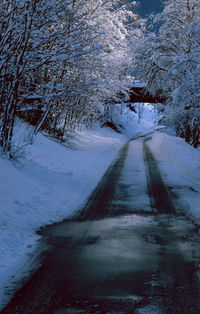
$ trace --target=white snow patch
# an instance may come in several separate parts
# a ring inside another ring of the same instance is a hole
[[[200,224],[200,151],[195,149],[184,141],[183,139],[162,133],[156,132],[153,136],[151,141],[147,142],[154,154],[159,163],[160,168],[166,182],[168,186],[172,187],[174,192],[179,196],[180,200],[183,205],[185,210],[189,211],[188,214],[193,216],[196,223]]]
[[[133,85],[133,87],[143,88],[147,87],[147,83],[139,80],[134,80]]]
[[[37,247],[37,242],[40,238],[35,232],[39,227],[56,222],[68,217],[82,206],[87,198],[95,187],[110,164],[113,161],[122,145],[127,141],[126,137],[118,134],[110,129],[99,129],[95,131],[84,131],[79,134],[80,141],[77,150],[72,150],[52,141],[43,135],[39,134],[24,158],[18,162],[12,163],[4,158],[0,158],[0,171],[1,175],[0,186],[0,193],[1,197],[0,210],[1,215],[0,222],[0,308],[8,301],[9,297],[6,293],[6,286],[11,286],[11,282],[17,280],[13,278],[18,272],[22,272],[23,265],[30,259],[30,255]]]
[[[154,151],[159,152],[163,159],[168,160],[176,169],[180,174],[188,179],[189,178],[192,182],[196,184],[200,192],[200,155],[199,151],[194,148],[190,145],[186,143],[183,139],[165,134],[156,132],[153,137],[151,142],[149,144]]]
[[[148,103],[132,103],[128,104],[137,112],[132,111],[128,108],[127,104],[118,104],[114,105],[112,110],[113,114],[112,119],[115,124],[120,127],[121,125],[122,129],[122,132],[128,136],[133,137],[148,133],[149,132],[153,132],[157,126],[158,122],[161,117],[162,116],[159,116],[153,105]]]

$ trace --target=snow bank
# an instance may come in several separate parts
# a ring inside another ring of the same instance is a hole
[[[111,130],[98,128],[100,129],[90,132],[85,131],[78,134],[80,141],[76,149],[72,150],[60,144],[54,142],[43,135],[39,134],[34,143],[29,149],[24,158],[17,162],[12,163],[6,159],[0,158],[0,171],[1,175],[0,186],[0,257],[0,306],[3,306],[8,299],[6,286],[11,286],[11,282],[16,281],[15,274],[23,272],[23,265],[29,260],[30,256],[36,248],[39,237],[35,232],[39,227],[56,222],[68,217],[82,206],[112,161],[113,161],[122,145],[126,142],[126,137]]]
[[[175,166],[178,171],[180,172],[181,176],[184,176],[192,181],[200,191],[200,152],[188,144],[182,139],[177,137],[170,136],[166,134],[156,132],[153,137],[151,142],[149,144],[154,151],[158,152],[159,150],[160,155],[171,163],[171,165]]]
[[[163,175],[165,183],[166,183],[171,191],[177,196],[174,200],[176,203],[176,208],[181,211],[184,211],[194,220],[195,224],[200,225],[200,151],[195,149],[184,141],[183,139],[172,136],[162,133],[156,132],[153,136],[152,140],[147,142],[154,154],[159,163],[159,166]]]
[[[113,111],[112,115],[112,121],[117,125],[119,129],[121,129],[123,133],[130,137],[134,137],[143,134],[154,131],[160,118],[158,114],[155,110],[154,106],[148,103],[131,103],[130,106],[132,106],[136,112],[130,110],[127,106],[127,104],[121,105],[122,104],[117,104],[113,106],[112,111]]]

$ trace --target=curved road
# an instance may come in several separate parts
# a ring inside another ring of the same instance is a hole
[[[84,208],[73,218],[47,228],[42,231],[44,241],[48,244],[49,249],[40,268],[36,272],[17,293],[2,313],[53,313],[57,314],[72,313],[177,313],[200,313],[200,284],[199,280],[200,250],[200,239],[191,222],[182,214],[177,214],[172,197],[162,178],[157,162],[148,146],[148,137],[142,137],[128,142],[121,150],[117,159],[109,168],[86,203]]]

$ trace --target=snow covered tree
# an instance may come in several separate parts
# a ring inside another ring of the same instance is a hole
[[[14,122],[16,114],[26,118],[30,122],[34,121],[28,115],[40,111],[40,114],[34,122],[36,124],[35,133],[43,126],[50,132],[63,135],[68,126],[75,128],[78,124],[83,123],[89,125],[93,119],[100,115],[100,108],[105,101],[116,97],[120,92],[126,94],[128,87],[127,76],[133,57],[129,55],[130,34],[137,33],[136,29],[141,27],[138,17],[130,10],[130,6],[134,6],[135,2],[127,4],[125,0],[105,1],[96,0],[91,2],[87,0],[33,0],[11,0],[0,3],[0,25],[1,29],[0,46],[0,91],[1,95],[0,102],[0,143],[4,151],[11,152]]]
[[[155,31],[147,33],[140,42],[138,46],[138,54],[140,62],[138,72],[142,78],[147,80],[148,84],[148,89],[154,94],[161,93],[168,98],[166,109],[167,120],[175,123],[177,134],[185,138],[186,141],[197,147],[199,144],[199,61],[199,49],[200,45],[199,36],[199,23],[200,8],[198,0],[168,0],[162,13],[155,16],[153,20],[153,26]]]
[[[106,101],[117,97],[120,91],[126,92],[128,88],[128,84],[126,75],[132,61],[131,54],[128,54],[128,50],[130,33],[130,29],[138,27],[139,23],[138,16],[132,13],[126,5],[122,1],[117,0],[113,1],[81,1],[76,1],[73,8],[78,10],[79,20],[85,25],[82,31],[83,40],[87,45],[85,50],[86,52],[90,46],[89,53],[83,55],[75,69],[72,70],[73,73],[78,73],[76,81],[78,85],[75,93],[77,102],[73,101],[69,109],[75,111],[77,117],[81,115],[84,122],[90,122],[92,116],[94,117],[100,113],[99,108]],[[70,83],[70,78],[65,81]],[[129,5],[135,5],[135,2]]]
[[[186,139],[186,141],[193,145],[196,149],[200,144],[200,92],[199,94],[200,86],[200,18],[194,22],[190,23],[187,29],[187,33],[189,44],[189,48],[186,54],[181,53],[176,57],[170,70],[170,75],[172,78],[175,77],[177,81],[177,86],[173,91],[171,97],[171,104],[167,112],[170,120],[174,122],[176,126],[177,134]]]
[[[15,118],[18,99],[19,86],[24,70],[24,57],[28,45],[32,24],[32,20],[36,5],[36,1],[26,1],[11,0],[7,1],[3,1],[0,6],[0,28],[1,32],[0,39],[0,144],[4,151],[10,152]]]

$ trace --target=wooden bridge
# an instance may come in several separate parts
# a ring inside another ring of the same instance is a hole
[[[146,88],[146,87],[139,86],[135,86],[131,88],[130,94],[130,98],[129,102],[134,103],[140,102],[145,103],[165,103],[167,99],[159,95],[162,93],[157,93],[157,95],[153,96],[150,94]]]

